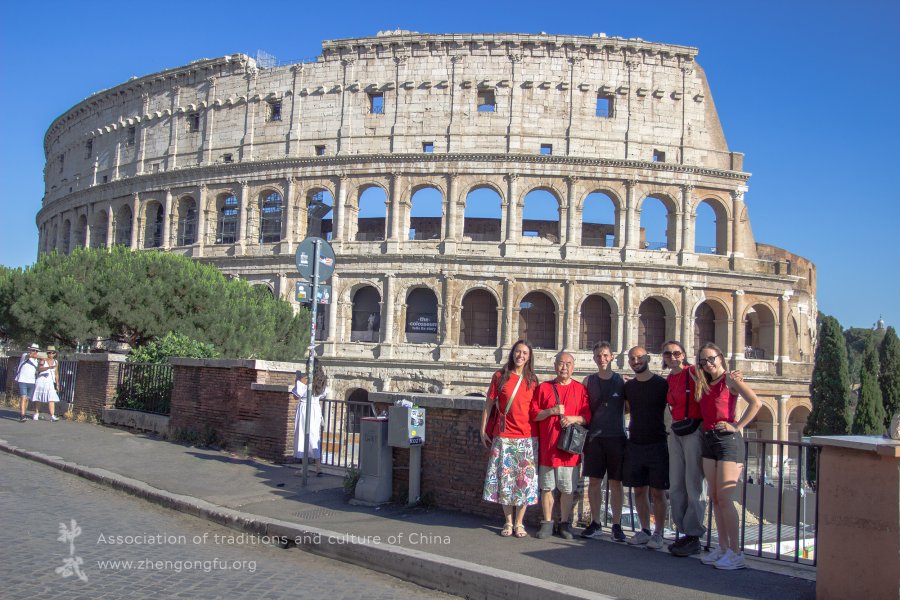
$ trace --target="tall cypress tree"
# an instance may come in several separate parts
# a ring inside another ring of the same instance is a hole
[[[880,356],[881,370],[879,380],[885,412],[885,427],[889,427],[893,415],[900,410],[900,342],[895,329],[891,326],[887,330],[880,346]]]
[[[844,435],[849,433],[851,426],[850,401],[850,387],[847,350],[840,323],[834,317],[826,316],[822,318],[815,355],[814,369],[810,388],[812,408],[805,430],[805,435]]]
[[[880,363],[874,338],[867,344],[860,371],[860,384],[859,399],[853,421],[852,433],[859,435],[879,435],[884,432],[885,411],[882,400],[882,396],[878,381],[880,370]]]

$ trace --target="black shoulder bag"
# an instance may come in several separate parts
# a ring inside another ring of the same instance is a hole
[[[677,421],[671,423],[671,431],[678,436],[685,436],[690,434],[697,430],[702,423],[702,419],[694,419],[688,418],[690,398],[690,389],[687,378],[691,376],[689,372],[686,372],[686,379],[685,383],[686,389],[686,394],[684,419]]]
[[[557,449],[573,454],[583,454],[583,448],[587,437],[588,429],[578,424],[572,424],[562,428],[557,444]],[[561,404],[559,395],[555,383],[551,383],[556,400],[557,405]]]

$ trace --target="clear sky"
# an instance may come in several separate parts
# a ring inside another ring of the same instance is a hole
[[[23,266],[33,263],[38,252],[35,219],[43,193],[43,136],[52,121],[83,98],[127,80],[199,59],[265,50],[282,61],[309,59],[320,53],[322,40],[373,35],[380,30],[401,28],[427,33],[500,32],[590,35],[596,33],[698,47],[730,149],[745,153],[745,170],[752,173],[746,198],[756,241],[783,247],[814,261],[818,268],[818,309],[837,317],[845,327],[870,327],[881,313],[889,324],[900,325],[900,266],[891,258],[900,245],[900,191],[896,184],[900,141],[900,0],[792,0],[744,2],[647,0],[633,3],[501,1],[410,2],[404,1],[268,2],[53,2],[8,2],[0,11],[0,184],[4,188],[0,226],[0,265]]]

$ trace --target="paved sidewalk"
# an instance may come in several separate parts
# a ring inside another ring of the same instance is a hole
[[[752,568],[735,572],[721,572],[702,564],[696,557],[678,560],[665,551],[646,550],[604,540],[519,539],[498,537],[501,516],[493,520],[437,509],[413,509],[392,505],[374,508],[349,505],[339,476],[310,476],[308,488],[303,489],[300,469],[275,465],[219,451],[186,446],[127,431],[82,423],[45,421],[18,423],[16,411],[0,408],[0,450],[23,456],[178,510],[259,535],[286,536],[311,552],[357,564],[438,590],[473,598],[658,598],[694,600],[704,598],[815,598],[814,572],[808,568],[774,564],[770,561],[749,560]]]

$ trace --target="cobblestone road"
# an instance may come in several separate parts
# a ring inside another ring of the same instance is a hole
[[[102,488],[76,476],[0,452],[0,535],[4,554],[0,570],[4,598],[27,598],[106,599],[160,597],[183,598],[277,598],[379,599],[428,598],[448,600],[454,597],[418,587],[394,578],[293,549],[281,550],[263,540]],[[69,577],[62,574],[68,564]]]

